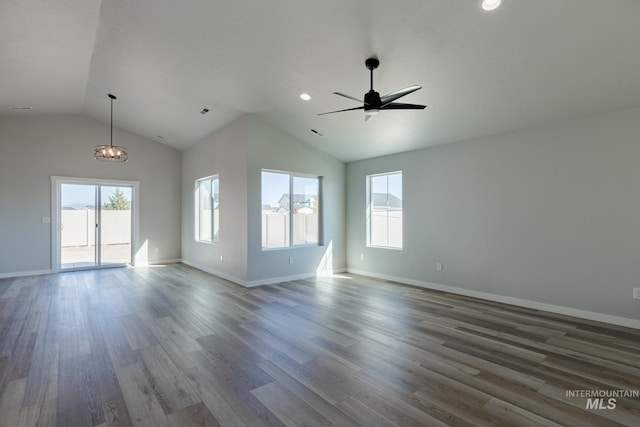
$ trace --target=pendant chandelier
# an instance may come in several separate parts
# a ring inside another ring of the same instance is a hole
[[[121,146],[113,145],[113,102],[117,97],[109,93],[108,96],[111,100],[111,136],[109,145],[100,145],[95,147],[94,156],[96,160],[111,162],[126,162],[128,159],[128,153],[126,148]]]

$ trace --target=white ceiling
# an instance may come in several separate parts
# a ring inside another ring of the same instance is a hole
[[[0,0],[0,115],[84,114],[109,123],[109,93],[115,94],[115,125],[182,150],[245,113],[256,113],[270,123],[312,146],[348,161],[511,131],[556,120],[640,105],[640,0],[507,0],[502,8],[491,13],[481,11],[478,0],[291,0],[181,0]],[[355,102],[332,94],[336,90],[361,98],[368,89],[369,77],[363,60],[376,54],[382,63],[374,75],[374,88],[382,94],[419,83],[424,88],[399,101],[429,105],[422,111],[385,111],[365,124],[362,111],[317,116],[322,112],[358,106]],[[301,92],[309,92],[313,98],[309,103],[298,99]],[[205,116],[199,113],[205,106],[212,111]],[[31,110],[11,110],[16,107],[31,107]],[[324,138],[309,131],[316,128]]]

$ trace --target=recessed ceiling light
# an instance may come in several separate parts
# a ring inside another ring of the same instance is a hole
[[[301,93],[300,96],[301,99],[305,101],[307,101],[311,100],[311,96],[307,93]]]
[[[492,11],[496,9],[501,6],[502,2],[502,0],[483,0],[481,6],[483,10],[488,11]]]
[[[208,113],[210,110],[207,108],[203,108],[200,112],[200,114],[204,115]]]

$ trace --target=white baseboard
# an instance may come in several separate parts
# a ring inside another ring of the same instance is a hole
[[[28,276],[35,276],[42,275],[51,274],[54,272],[53,271],[49,269],[50,270],[42,270],[28,271],[14,272],[4,273],[0,273],[0,279],[8,278],[12,278]]]
[[[381,274],[360,270],[348,268],[347,271],[351,273],[383,280],[388,280],[406,284],[418,287],[430,289],[497,302],[538,310],[545,311],[595,321],[637,329],[640,329],[640,320],[616,316],[550,304],[518,298],[505,296],[444,285],[400,277]]]
[[[288,276],[284,276],[264,279],[249,281],[247,287],[252,287],[261,286],[280,283],[317,277],[317,273],[307,273],[301,274]]]
[[[180,262],[210,274],[230,281],[243,287],[250,288],[267,285],[297,280],[319,277],[319,274],[315,273],[308,273],[288,276],[284,276],[258,280],[246,281],[208,267],[182,259]],[[334,270],[333,274],[346,273],[347,269],[345,268]]]
[[[180,259],[168,259],[166,260],[157,260],[145,262],[139,262],[134,265],[134,267],[142,267],[154,265],[172,264],[184,262]]]
[[[253,287],[280,283],[292,281],[313,278],[318,277],[322,277],[331,276],[326,274],[320,274],[316,272],[314,273],[307,273],[295,275],[270,278],[258,280],[250,281],[247,283],[247,287]],[[333,274],[346,273],[347,268],[333,270]]]
[[[245,280],[236,277],[228,274],[187,260],[183,259],[180,262],[187,265],[207,273],[227,280],[244,287],[250,287]]]
[[[0,279],[21,277],[28,276],[36,276],[41,275],[52,274],[55,272],[50,269],[48,270],[22,271],[18,272],[0,273]],[[147,263],[138,263],[133,267],[142,267],[150,265],[155,265],[168,264],[179,263],[183,261],[180,259],[169,259],[167,260],[163,260],[151,261]],[[58,271],[59,274],[62,271]]]

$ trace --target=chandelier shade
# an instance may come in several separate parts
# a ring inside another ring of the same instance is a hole
[[[126,162],[128,159],[128,152],[126,147],[115,145],[113,145],[113,101],[117,98],[113,94],[108,94],[111,104],[111,112],[110,145],[99,145],[95,147],[94,154],[94,158],[97,160],[111,162]]]

